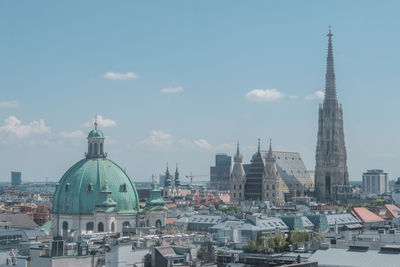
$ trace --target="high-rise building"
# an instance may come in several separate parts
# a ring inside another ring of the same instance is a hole
[[[318,134],[317,139],[315,177],[315,189],[317,196],[320,201],[328,201],[334,199],[333,193],[335,187],[349,184],[349,179],[348,175],[346,149],[345,145],[343,125],[343,113],[341,104],[339,104],[336,94],[336,90],[333,53],[332,44],[332,36],[331,27],[329,27],[328,42],[327,68],[326,73],[325,96],[323,103],[319,108]]]
[[[11,185],[13,186],[17,186],[21,185],[21,178],[22,174],[21,172],[11,171]]]
[[[215,158],[215,166],[210,167],[210,185],[211,189],[220,190],[229,190],[230,188],[231,163],[232,159],[231,157],[226,154],[217,154]]]
[[[388,176],[387,172],[386,174],[383,170],[376,169],[372,169],[374,170],[367,170],[367,172],[364,172],[362,176],[363,188],[364,193],[369,194],[381,195],[385,193],[389,192]]]

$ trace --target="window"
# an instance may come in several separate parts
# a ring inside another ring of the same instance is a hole
[[[88,186],[87,192],[88,190],[88,192],[92,192],[93,190],[93,184],[89,183]]]
[[[267,190],[269,190],[269,185],[267,183]]]
[[[239,193],[239,198],[241,198],[241,193]]]
[[[69,182],[68,184],[67,182],[65,186],[65,191],[68,192],[69,192],[70,186]]]
[[[93,231],[94,229],[94,223],[92,222],[88,222],[86,225],[86,231]]]
[[[111,224],[111,232],[113,232],[114,234],[115,230],[115,224],[113,221]]]
[[[275,190],[275,185],[272,185],[272,189]]]
[[[121,226],[125,229],[126,228],[130,228],[130,222],[126,221],[122,223],[124,224]]]
[[[127,192],[127,187],[125,183],[121,185],[120,186],[120,191],[123,192]]]
[[[240,191],[242,188],[241,183],[239,186]]]
[[[236,198],[236,193],[234,193],[234,198]]]
[[[99,224],[98,222],[98,232],[104,232],[104,225],[101,221]]]
[[[234,185],[234,190],[236,190],[236,185]]]
[[[67,236],[68,232],[68,222],[64,221],[62,224],[62,234],[64,237]]]

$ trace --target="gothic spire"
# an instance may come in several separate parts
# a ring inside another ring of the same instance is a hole
[[[331,30],[331,26],[329,26],[329,32],[327,35],[329,39],[328,41],[328,45],[327,66],[326,75],[325,96],[325,101],[328,100],[336,100],[336,84],[335,80],[334,63],[333,53],[332,42],[332,37],[333,35]]]
[[[236,155],[234,157],[234,162],[236,162],[241,163],[243,159],[243,157],[240,153],[239,146],[239,140],[237,143],[237,148]]]
[[[168,162],[167,165],[167,167],[165,175],[164,186],[167,187],[171,186],[171,179],[168,166]]]
[[[258,138],[258,152],[260,152],[260,138]]]
[[[272,139],[270,139],[269,151],[268,152],[267,158],[269,159],[273,159],[272,146]]]

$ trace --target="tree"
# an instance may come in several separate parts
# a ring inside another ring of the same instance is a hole
[[[214,262],[215,260],[215,251],[213,243],[209,241],[210,242],[207,242],[203,243],[199,250],[197,254],[197,257],[201,260],[205,262]]]

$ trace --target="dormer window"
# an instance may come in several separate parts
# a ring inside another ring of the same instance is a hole
[[[69,182],[68,184],[67,182],[65,186],[65,191],[68,192],[69,192],[70,186]]]
[[[88,192],[92,192],[93,190],[93,185],[94,184],[90,183],[89,182],[87,190]]]
[[[127,188],[125,183],[120,186],[120,191],[123,192],[127,192]]]

